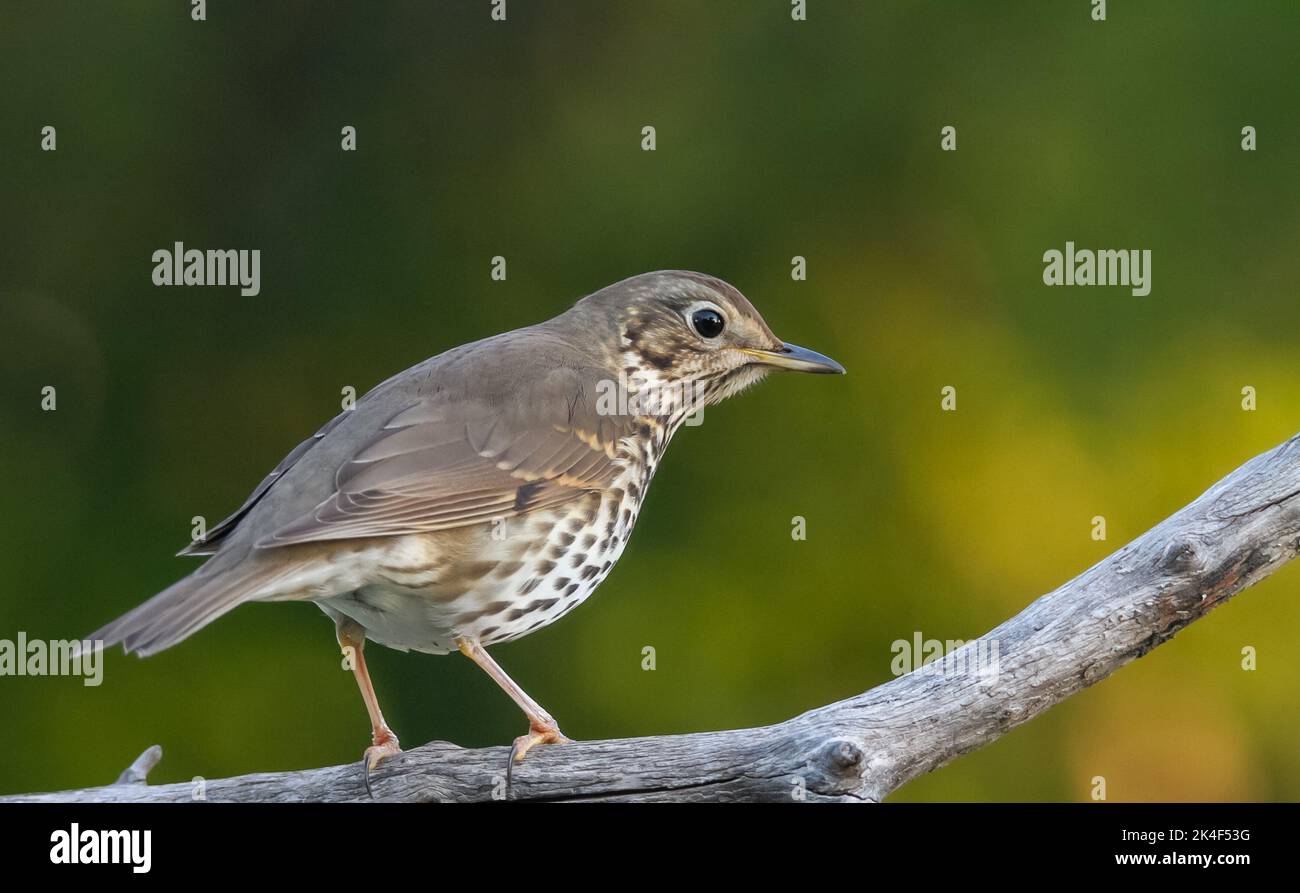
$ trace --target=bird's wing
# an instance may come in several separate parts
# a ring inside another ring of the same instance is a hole
[[[448,404],[425,398],[405,407],[336,469],[334,492],[309,512],[261,537],[254,545],[261,549],[298,543],[433,532],[515,516],[541,508],[556,506],[610,485],[624,466],[617,453],[620,426],[583,412],[584,419],[575,419],[575,403],[558,400],[558,410],[538,412],[535,406],[515,412],[484,404]]]

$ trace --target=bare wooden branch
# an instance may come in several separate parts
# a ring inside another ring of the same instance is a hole
[[[162,747],[156,744],[149,747],[136,758],[130,766],[121,773],[115,783],[118,785],[129,784],[146,785],[148,773],[162,760]]]
[[[878,801],[903,784],[993,740],[1156,647],[1230,597],[1268,575],[1300,552],[1300,439],[1299,435],[1234,471],[1185,508],[987,634],[946,657],[942,664],[903,676],[864,693],[769,727],[675,736],[587,742],[535,748],[506,785],[507,747],[467,750],[435,741],[385,763],[371,776],[375,799],[396,801],[565,800],[677,801],[790,800]],[[367,799],[359,764],[300,771],[250,775],[195,784],[128,784],[0,799],[30,801],[188,801],[200,794],[210,801],[354,801]]]

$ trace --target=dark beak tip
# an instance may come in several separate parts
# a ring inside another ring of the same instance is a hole
[[[797,370],[819,374],[832,374],[843,375],[847,373],[844,366],[831,358],[812,350],[792,344],[786,343],[780,353],[789,358],[802,361]]]
[[[830,359],[829,363],[821,364],[818,368],[806,370],[815,374],[836,375],[842,375],[846,374],[846,370],[842,365]]]

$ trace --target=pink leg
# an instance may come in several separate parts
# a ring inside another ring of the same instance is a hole
[[[372,746],[368,748],[363,756],[367,790],[369,790],[369,772],[378,767],[384,759],[401,753],[398,739],[385,722],[370,678],[364,656],[365,635],[363,630],[353,622],[341,619],[336,625],[336,632],[339,644],[344,651],[351,649],[353,661],[353,670],[372,725]]]
[[[459,650],[481,668],[509,695],[525,714],[529,722],[529,732],[515,740],[512,749],[512,762],[521,762],[531,748],[539,744],[568,743],[550,714],[513,681],[478,642],[463,637],[455,640]]]

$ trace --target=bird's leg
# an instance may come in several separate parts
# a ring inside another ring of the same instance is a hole
[[[487,673],[511,698],[522,710],[529,721],[529,732],[514,741],[511,752],[511,763],[522,761],[530,749],[539,744],[568,743],[569,739],[563,736],[556,722],[547,711],[514,682],[477,641],[462,637],[455,641],[459,650]]]
[[[366,790],[370,792],[369,773],[385,759],[401,753],[398,739],[387,725],[380,709],[364,658],[365,633],[359,625],[349,619],[343,618],[336,622],[336,634],[343,653],[350,657],[355,676],[372,724],[372,746],[365,751],[362,762]]]

